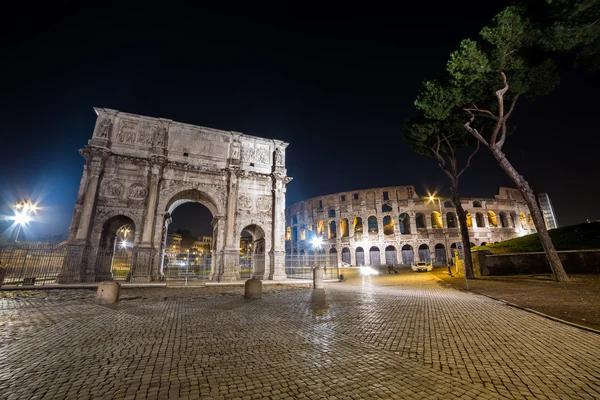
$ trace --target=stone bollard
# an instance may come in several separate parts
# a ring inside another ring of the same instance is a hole
[[[323,269],[320,267],[315,267],[313,270],[313,288],[316,289],[323,289],[324,285],[323,281],[324,273]]]
[[[253,278],[246,281],[245,284],[245,298],[252,299],[261,298],[262,296],[262,281],[253,276]]]
[[[110,304],[117,303],[119,299],[120,293],[120,283],[113,281],[106,281],[99,284],[96,297],[96,301],[101,304]]]

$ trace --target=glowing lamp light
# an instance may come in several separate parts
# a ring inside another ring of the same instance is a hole
[[[323,243],[323,239],[321,237],[317,236],[313,238],[311,243],[313,247],[317,248],[321,247],[322,243]]]
[[[130,243],[125,240],[124,240],[120,242],[120,247],[122,248],[126,248],[130,246]]]
[[[31,221],[31,219],[29,215],[27,215],[26,211],[24,211],[20,213],[16,213],[14,217],[13,216],[14,221],[18,223],[20,225],[25,225]]]

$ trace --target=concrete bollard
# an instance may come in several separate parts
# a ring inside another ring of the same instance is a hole
[[[253,278],[246,281],[245,284],[245,298],[252,299],[261,298],[262,296],[262,281],[253,276]]]
[[[106,281],[99,284],[96,297],[96,301],[101,304],[110,304],[117,303],[119,299],[120,293],[120,283],[113,281]]]
[[[313,288],[316,289],[323,289],[324,285],[323,281],[324,273],[323,269],[320,267],[315,267],[313,270]]]

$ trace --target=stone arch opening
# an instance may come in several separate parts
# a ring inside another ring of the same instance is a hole
[[[338,256],[337,251],[335,248],[331,248],[329,251],[329,266],[333,267],[332,268],[337,266],[338,264]]]
[[[519,218],[521,225],[523,229],[526,229],[526,224],[527,222],[525,214],[522,212],[520,213],[519,214]]]
[[[336,214],[335,209],[330,209],[328,212],[328,217],[331,218],[335,218],[336,216]]]
[[[437,229],[441,229],[442,227],[443,222],[442,221],[442,215],[440,212],[436,211],[435,211],[431,214],[431,218],[432,228]]]
[[[515,213],[514,211],[510,213],[510,217],[509,221],[510,225],[511,228],[515,228],[519,225],[517,223],[518,219],[518,216],[517,218],[516,211]]]
[[[397,265],[397,256],[395,247],[390,245],[385,248],[385,252],[386,264],[389,265]]]
[[[431,256],[429,246],[425,244],[421,244],[419,247],[418,251],[419,255],[419,259],[420,261],[429,262],[431,261]]]
[[[412,246],[411,246],[407,244],[402,247],[402,263],[406,265],[408,265],[414,263],[414,254]]]
[[[473,226],[472,216],[470,212],[467,211],[466,214],[466,218],[467,228],[472,228]]]
[[[502,228],[506,228],[510,227],[508,218],[505,212],[500,212],[499,217],[500,215],[500,223]]]
[[[206,280],[211,278],[216,271],[215,262],[213,255],[218,241],[218,230],[224,228],[218,226],[217,213],[219,209],[216,202],[210,195],[195,189],[188,189],[175,194],[167,203],[163,229],[162,257],[160,271],[162,278],[168,280],[177,280],[192,279]]]
[[[266,256],[266,239],[264,229],[256,224],[250,224],[241,229],[240,236],[240,241],[245,237],[250,237],[251,242],[251,251],[250,256],[244,259],[240,259],[238,270],[234,269],[234,274],[239,275],[238,279],[243,278],[248,279],[254,277],[261,279],[265,276]],[[291,253],[297,261],[298,252],[295,248]]]
[[[409,234],[411,233],[410,228],[410,219],[408,214],[407,213],[403,213],[399,215],[400,233],[403,234]]]
[[[480,201],[476,200],[472,202],[472,206],[476,208],[480,208],[482,207],[482,203]]]
[[[298,240],[298,230],[296,226],[293,226],[292,229],[292,240],[295,244]]]
[[[349,229],[348,220],[347,218],[343,218],[340,222],[340,231],[341,237],[349,237]]]
[[[347,264],[350,265],[351,263],[351,253],[349,248],[347,247],[346,247],[342,249],[342,262]]]
[[[447,261],[446,257],[446,250],[444,245],[440,243],[437,243],[434,248],[435,256],[434,263],[440,265],[446,265]]]
[[[356,265],[359,266],[364,266],[365,264],[364,251],[362,247],[358,247],[355,251]]]
[[[424,215],[421,213],[417,213],[415,216],[415,220],[417,229],[422,229],[426,228],[425,219]]]
[[[323,237],[325,229],[325,222],[322,220],[318,220],[317,224],[316,231],[317,236]]]
[[[449,208],[453,208],[454,206],[452,202],[453,201],[447,200],[444,203],[444,207]]]
[[[355,217],[354,220],[354,237],[356,241],[361,241],[363,237],[363,230],[364,232],[363,226],[363,222],[361,217]]]
[[[382,212],[392,212],[392,207],[388,204],[383,204],[382,207]]]
[[[394,221],[392,217],[393,216],[387,215],[383,217],[383,223],[384,235],[394,235]]]
[[[488,211],[488,222],[490,227],[497,227],[498,225],[497,217],[495,212],[491,211]]]
[[[482,242],[481,242],[480,246],[486,246],[487,244],[488,243],[484,241]]]
[[[373,266],[380,265],[381,261],[380,256],[380,251],[378,247],[374,246],[373,246],[369,249],[370,265]]]
[[[459,254],[459,258],[462,259],[464,259],[464,250],[462,247],[462,243],[460,242],[456,242],[458,243],[452,243],[452,245],[450,247],[451,251],[450,255],[451,259],[453,258],[455,254],[455,250],[457,250]],[[475,247],[475,246],[472,242],[470,246]]]
[[[481,212],[477,212],[476,215],[476,223],[478,228],[484,228],[486,227],[484,218],[482,213]]]
[[[456,228],[458,227],[457,220],[455,213],[451,212],[449,212],[446,217],[447,223],[447,227],[450,228]]]
[[[378,233],[378,224],[377,217],[373,215],[372,215],[368,217],[368,233]]]
[[[95,268],[95,280],[98,281],[115,279],[118,280],[129,280],[133,273],[134,259],[134,247],[137,246],[135,223],[131,218],[123,215],[116,215],[105,221],[102,227],[98,251],[96,255]]]
[[[329,223],[329,237],[330,239],[338,237],[337,236],[337,229],[336,222],[333,220],[332,219]]]

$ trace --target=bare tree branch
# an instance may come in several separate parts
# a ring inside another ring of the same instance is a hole
[[[475,154],[477,153],[480,147],[480,143],[481,142],[477,141],[477,146],[475,150],[473,152],[468,158],[466,164],[462,170],[458,173],[456,178],[458,179],[465,171],[470,165],[470,163]]]
[[[482,143],[487,147],[489,148],[490,146],[488,143],[475,128],[471,127],[471,123],[475,120],[475,115],[471,112],[469,110],[465,110],[469,115],[469,121],[467,121],[464,125],[465,129],[475,137],[478,141]]]
[[[490,146],[495,146],[497,136],[502,127],[504,123],[504,94],[508,91],[509,87],[507,81],[506,75],[503,71],[499,71],[500,75],[502,76],[504,87],[496,92],[496,96],[498,104],[498,110],[496,127],[492,133],[490,141]]]

